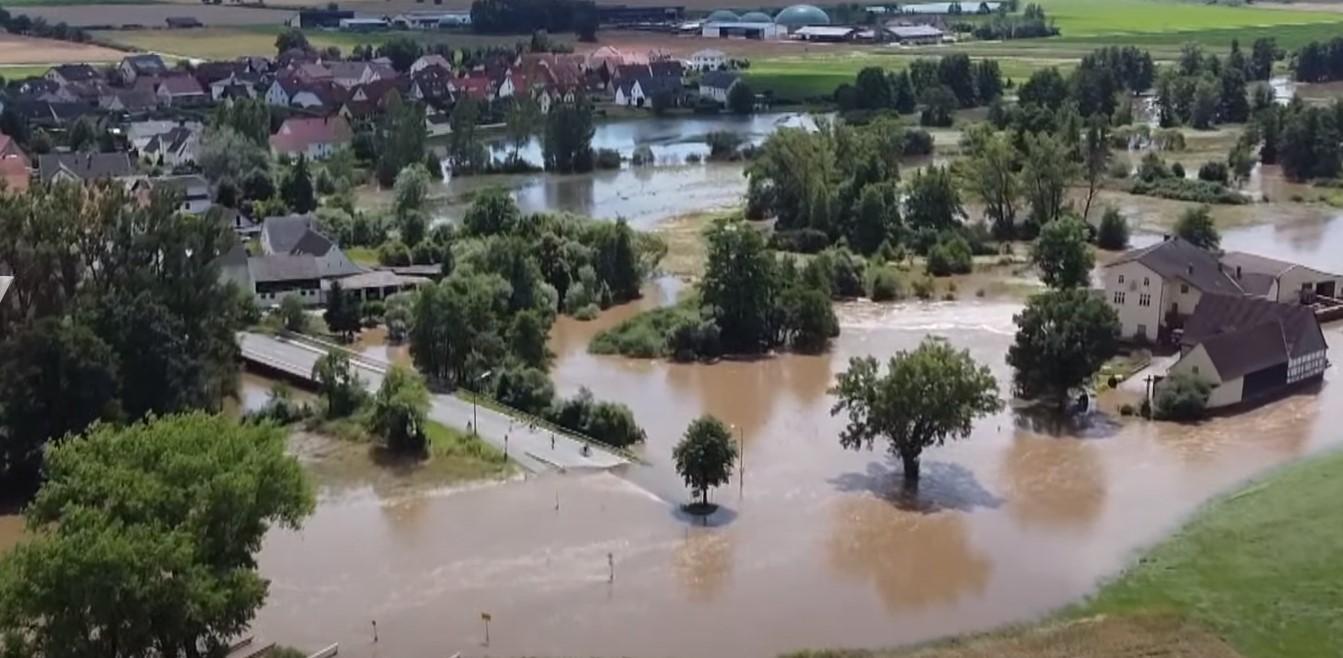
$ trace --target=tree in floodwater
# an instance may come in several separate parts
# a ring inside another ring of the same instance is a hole
[[[1104,363],[1117,352],[1120,325],[1116,312],[1106,301],[1083,287],[1063,290],[1051,290],[1032,297],[1023,311],[1014,318],[1018,327],[1014,344],[1009,349],[1006,362],[1014,368],[1013,384],[1016,395],[1026,399],[1046,398],[1056,401],[1060,407],[1066,404],[1068,390],[1087,384]]]
[[[543,157],[546,170],[567,173],[592,171],[594,164],[594,155],[591,143],[595,131],[592,106],[588,100],[581,98],[571,103],[556,103],[547,115],[543,143]]]
[[[871,448],[877,438],[886,438],[890,453],[902,460],[906,488],[917,489],[921,454],[924,449],[967,437],[976,418],[996,412],[1002,407],[995,380],[987,367],[979,365],[966,350],[957,351],[943,339],[927,337],[915,351],[900,351],[888,361],[885,374],[880,373],[878,361],[872,357],[854,357],[829,393],[839,398],[830,415],[847,412],[849,421],[840,438],[841,446],[851,449]]]
[[[97,425],[88,435],[68,439],[47,452],[44,486],[24,513],[32,533],[0,562],[0,639],[6,655],[135,658],[149,655],[170,658],[223,655],[232,639],[245,630],[266,599],[268,583],[257,570],[256,554],[272,524],[295,530],[314,507],[312,488],[298,462],[284,452],[284,432],[268,424],[241,424],[221,416],[197,413],[162,417],[124,427]]]
[[[722,421],[710,415],[704,415],[692,422],[679,443],[674,447],[673,454],[677,471],[703,507],[708,507],[707,495],[710,488],[727,484],[730,480],[732,468],[738,456],[737,448],[732,439],[730,430]]]
[[[1094,259],[1088,240],[1088,226],[1081,220],[1068,215],[1045,225],[1031,248],[1031,258],[1038,269],[1045,284],[1051,288],[1066,289],[1087,286]]]
[[[773,343],[771,320],[778,288],[774,257],[766,248],[765,241],[755,229],[741,222],[718,223],[706,233],[708,248],[706,271],[700,287],[703,304],[721,329],[722,341],[726,351],[734,353],[758,353],[768,348]]]

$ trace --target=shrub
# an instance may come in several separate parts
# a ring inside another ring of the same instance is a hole
[[[1152,136],[1152,141],[1155,148],[1164,151],[1184,151],[1186,148],[1186,142],[1182,131],[1175,128],[1157,130]]]
[[[902,140],[902,152],[904,156],[920,156],[929,155],[933,152],[934,146],[934,141],[932,136],[928,131],[920,129],[909,129],[904,132]]]
[[[404,243],[398,240],[389,240],[380,246],[378,252],[378,258],[381,265],[388,266],[409,266],[413,261],[411,253]]]
[[[737,155],[738,149],[742,144],[744,140],[738,133],[727,131],[711,131],[706,137],[706,142],[710,150],[708,158],[714,160],[730,159]]]
[[[590,390],[583,387],[575,397],[558,403],[550,410],[549,419],[557,425],[615,446],[624,446],[643,441],[647,434],[635,423],[632,412],[623,404],[594,400]]]
[[[1123,416],[1133,416],[1136,412],[1136,410],[1132,404],[1124,403],[1119,409],[1120,414]]]
[[[620,153],[613,149],[602,148],[597,150],[595,156],[595,167],[598,169],[604,169],[608,170],[620,168],[622,159]]]
[[[1186,172],[1182,164],[1178,162],[1172,164],[1170,169],[1172,177],[1183,179],[1186,178]]]
[[[915,279],[912,286],[915,296],[921,300],[928,300],[932,298],[934,291],[934,285],[932,280],[925,277]]]
[[[542,414],[547,411],[553,402],[554,388],[545,372],[535,368],[510,368],[502,371],[496,378],[494,392],[495,398],[504,404],[527,413]]]
[[[581,321],[590,321],[596,319],[600,313],[600,308],[595,304],[587,304],[573,313],[573,317]]]
[[[631,157],[631,164],[635,166],[641,166],[655,163],[655,156],[650,146],[645,145],[641,145],[634,150]]]
[[[877,302],[898,300],[904,297],[904,291],[900,280],[896,273],[888,268],[877,268],[871,280],[869,296],[872,301]]]
[[[701,320],[690,316],[686,316],[673,325],[666,335],[666,352],[677,361],[692,361],[702,358],[713,358],[721,355],[721,330],[715,321],[708,319]]]
[[[1246,197],[1220,184],[1206,181],[1171,177],[1151,181],[1141,180],[1135,181],[1130,189],[1131,193],[1170,199],[1210,204],[1237,205],[1250,202]]]
[[[830,243],[828,235],[824,232],[816,229],[806,228],[800,229],[776,231],[770,238],[770,247],[775,250],[811,254],[819,253],[828,247]]]
[[[973,267],[972,251],[964,238],[958,235],[945,236],[929,250],[927,258],[927,272],[932,275],[940,277],[958,273],[969,273]]]
[[[1199,180],[1224,184],[1228,183],[1229,177],[1229,171],[1226,163],[1218,161],[1209,161],[1200,166],[1197,175]]]
[[[1131,172],[1131,166],[1127,159],[1120,157],[1116,157],[1111,162],[1108,167],[1107,175],[1112,178],[1119,179],[1127,178]]]
[[[1097,233],[1097,243],[1100,248],[1113,251],[1122,250],[1127,247],[1129,239],[1129,228],[1125,217],[1114,206],[1108,206],[1102,215]]]
[[[1142,158],[1136,173],[1137,178],[1143,181],[1153,181],[1160,179],[1167,178],[1171,176],[1170,170],[1162,159],[1155,153],[1149,152]]]
[[[1156,388],[1154,411],[1156,418],[1164,420],[1187,421],[1200,419],[1204,414],[1208,398],[1212,389],[1211,383],[1196,374],[1180,372],[1166,377]]]

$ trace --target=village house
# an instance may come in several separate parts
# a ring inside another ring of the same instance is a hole
[[[88,64],[63,64],[51,68],[45,74],[44,78],[59,85],[68,85],[76,83],[99,81],[102,77],[98,70]]]
[[[178,193],[181,198],[179,210],[191,214],[203,214],[213,206],[212,191],[209,182],[201,176],[192,174],[140,178],[130,185],[129,192],[142,204],[148,204],[154,191],[161,189]]]
[[[175,126],[166,132],[156,134],[149,138],[138,151],[141,158],[150,163],[172,168],[195,164],[200,142],[200,132],[183,126]]]
[[[27,155],[12,138],[6,135],[0,134],[0,179],[4,181],[5,190],[9,192],[22,192],[27,190],[30,184],[31,172],[31,164]]]
[[[160,76],[170,71],[159,55],[153,54],[134,54],[123,58],[118,66],[118,70],[127,84],[134,83],[138,78],[146,76]]]
[[[420,57],[413,62],[409,70],[409,74],[413,75],[427,69],[434,68],[449,72],[453,70],[451,63],[443,56],[438,54],[427,54]]]
[[[723,51],[716,49],[702,49],[693,53],[689,59],[689,67],[702,72],[715,71],[728,67],[728,56]]]
[[[1119,315],[1122,337],[1148,342],[1166,339],[1170,330],[1182,328],[1204,294],[1213,294],[1254,297],[1292,304],[1312,303],[1314,299],[1301,293],[1330,297],[1343,287],[1343,277],[1285,262],[1234,252],[1221,257],[1178,238],[1170,238],[1147,247],[1130,251],[1107,265],[1104,270],[1104,296]]]
[[[1327,344],[1316,315],[1310,307],[1267,300],[1255,297],[1215,294],[1203,294],[1186,324],[1180,342],[1181,357],[1169,369],[1167,374],[1190,374],[1208,381],[1213,387],[1207,402],[1207,408],[1220,408],[1270,397],[1307,382],[1319,381],[1328,365]]]
[[[733,87],[740,83],[741,76],[738,72],[712,70],[702,75],[699,86],[699,93],[701,97],[714,101],[721,104],[726,104],[730,93]]]
[[[98,98],[98,107],[104,111],[127,115],[143,115],[160,106],[162,99],[155,93],[146,89],[117,89]]]
[[[890,41],[903,45],[931,45],[940,43],[945,39],[945,34],[941,29],[928,25],[914,25],[895,23],[885,26],[885,32]]]
[[[158,97],[163,100],[163,104],[174,107],[193,107],[207,103],[211,98],[193,76],[182,73],[180,74],[171,74],[161,77],[155,87],[155,92]]]
[[[353,134],[348,122],[341,115],[331,117],[292,117],[284,121],[280,128],[269,140],[272,150],[277,154],[293,156],[305,155],[310,159],[324,159],[340,148],[351,144]]]
[[[95,181],[123,179],[135,175],[128,153],[54,153],[39,155],[38,170],[40,180],[44,183],[49,184],[66,181],[82,184]]]

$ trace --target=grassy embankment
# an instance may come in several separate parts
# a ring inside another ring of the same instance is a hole
[[[1125,658],[1139,655],[1182,656],[1193,658],[1310,658],[1343,655],[1343,588],[1338,577],[1343,568],[1343,508],[1337,502],[1343,494],[1343,453],[1335,453],[1285,468],[1209,505],[1179,532],[1146,553],[1136,564],[1085,602],[1066,609],[1046,624],[933,643],[924,647],[870,652],[824,652],[820,654],[895,658],[1025,658]]]
[[[422,484],[436,486],[503,477],[513,472],[513,467],[500,450],[465,431],[430,420],[425,427],[428,443],[428,458],[397,457],[384,451],[367,431],[366,411],[351,418],[312,422],[312,432],[339,440],[335,450],[326,451],[314,469],[318,475],[333,474],[333,480],[347,479],[340,474],[351,473],[366,475],[370,462],[390,470],[389,477],[407,479],[409,485]]]

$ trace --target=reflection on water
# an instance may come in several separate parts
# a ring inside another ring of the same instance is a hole
[[[1287,221],[1226,229],[1222,231],[1221,248],[1228,251],[1242,251],[1304,265],[1330,272],[1343,272],[1343,213],[1335,211],[1328,218],[1300,221]],[[1153,232],[1139,232],[1132,235],[1131,246],[1137,248],[1156,243],[1162,239],[1162,234]]]
[[[889,645],[1029,618],[1074,599],[1123,566],[1134,550],[1161,537],[1210,496],[1272,466],[1337,443],[1343,403],[1336,367],[1322,387],[1239,415],[1188,427],[1105,417],[1086,423],[1083,439],[1055,426],[1021,419],[1009,408],[976,424],[970,439],[927,451],[919,498],[899,498],[899,467],[883,450],[841,450],[836,438],[845,421],[829,416],[828,385],[852,356],[886,357],[914,347],[928,333],[943,336],[990,367],[1004,388],[1010,380],[1004,356],[1013,334],[1014,303],[847,304],[838,308],[843,331],[830,354],[693,365],[588,355],[587,337],[640,309],[671,302],[675,288],[653,290],[639,303],[611,310],[593,323],[560,319],[552,336],[553,377],[562,395],[588,385],[597,396],[628,403],[649,434],[644,453],[651,464],[615,475],[551,476],[469,491],[388,502],[374,492],[325,498],[301,532],[272,532],[260,557],[264,573],[274,580],[271,597],[256,626],[266,637],[312,649],[339,640],[343,655],[374,656],[366,631],[375,617],[382,635],[378,655],[435,656],[456,651],[502,655],[767,656],[802,647]],[[674,511],[689,496],[670,464],[670,450],[689,422],[707,412],[739,428],[744,445],[744,478],[712,494],[727,511],[720,525],[704,528]],[[1343,327],[1327,328],[1334,363],[1343,359]],[[481,649],[480,612],[493,614],[491,648]],[[615,561],[615,581],[608,584],[607,554]]]
[[[747,187],[742,162],[686,164],[686,156],[694,155],[702,158],[708,154],[706,135],[717,130],[737,133],[745,143],[758,144],[781,127],[814,127],[810,115],[796,113],[770,113],[741,117],[730,115],[609,122],[596,126],[592,148],[618,150],[627,160],[637,148],[648,147],[655,156],[655,164],[635,168],[627,163],[623,169],[570,175],[533,174],[456,177],[447,182],[448,201],[437,209],[440,217],[459,218],[464,212],[472,194],[486,187],[501,186],[512,191],[521,209],[527,213],[565,211],[606,219],[624,218],[637,228],[650,229],[659,221],[691,211],[715,209],[739,203]],[[542,157],[539,139],[533,139],[519,152],[524,159],[539,165]],[[494,143],[494,156],[501,158],[512,152],[511,144]]]

